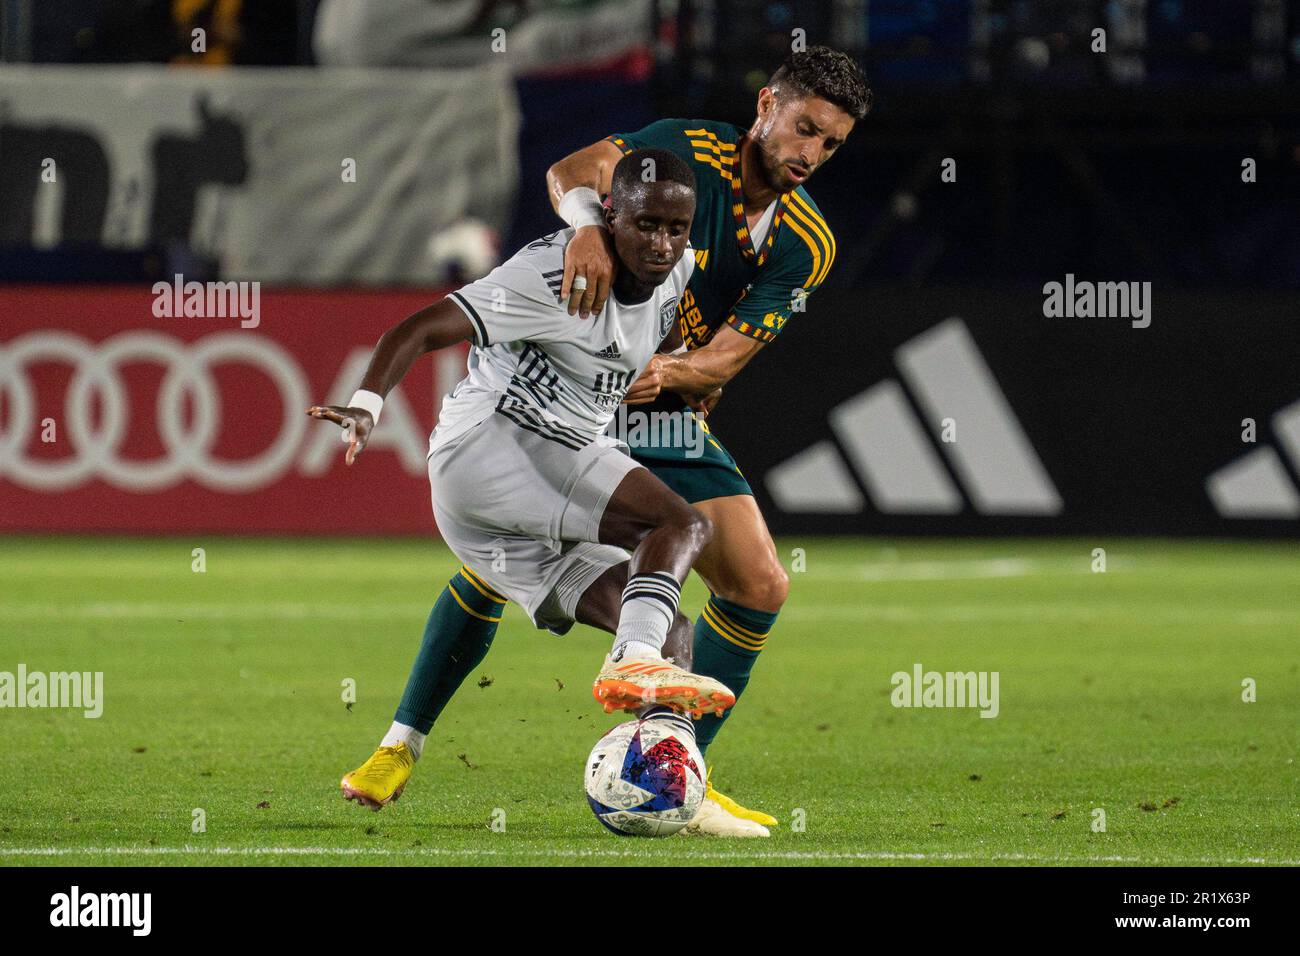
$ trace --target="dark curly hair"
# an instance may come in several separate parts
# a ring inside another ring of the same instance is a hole
[[[813,46],[804,51],[791,54],[771,77],[767,85],[779,95],[788,91],[802,96],[813,95],[835,104],[856,120],[862,120],[871,108],[873,95],[861,70],[850,56],[825,46]]]

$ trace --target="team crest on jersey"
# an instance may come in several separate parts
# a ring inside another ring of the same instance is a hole
[[[660,316],[659,333],[661,339],[667,336],[676,318],[676,313],[677,297],[674,297],[661,307]]]

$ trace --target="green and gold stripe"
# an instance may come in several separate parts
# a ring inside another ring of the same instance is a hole
[[[740,647],[753,652],[762,651],[769,632],[760,634],[739,625],[722,611],[713,600],[709,600],[701,614],[709,625],[726,640]]]

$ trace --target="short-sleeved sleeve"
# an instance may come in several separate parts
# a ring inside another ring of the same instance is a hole
[[[802,284],[807,275],[796,276],[788,272],[784,275],[761,276],[735,306],[727,320],[727,324],[740,333],[764,342],[772,341],[791,316],[805,309],[807,297],[816,287],[806,288]]]
[[[530,340],[540,341],[563,331],[569,318],[558,299],[563,270],[561,266],[553,275],[543,274],[532,262],[518,255],[494,269],[487,275],[448,295],[469,317],[474,328],[474,343],[480,347],[502,342]]]
[[[825,222],[805,208],[795,208],[788,208],[783,228],[791,230],[799,239],[760,270],[749,291],[738,301],[727,319],[727,324],[740,333],[766,343],[776,337],[790,318],[806,308],[808,296],[825,281],[835,256],[835,243]]]

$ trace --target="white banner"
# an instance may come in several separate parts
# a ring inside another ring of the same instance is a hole
[[[319,64],[348,67],[378,65],[422,68],[472,65],[499,58],[517,75],[548,73],[599,66],[639,49],[648,50],[653,40],[654,7],[651,0],[531,0],[526,4],[486,4],[478,0],[322,0],[314,27],[314,51]]]
[[[161,67],[1,67],[0,77],[0,242],[51,247],[62,241],[90,240],[119,250],[179,242],[221,262],[223,277],[281,284],[424,283],[435,281],[430,241],[440,229],[468,217],[500,232],[507,226],[518,179],[517,151],[518,109],[508,70],[493,65],[456,71],[269,69],[185,69]]]

